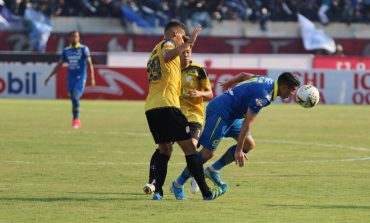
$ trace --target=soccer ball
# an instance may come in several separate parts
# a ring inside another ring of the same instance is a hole
[[[300,105],[305,108],[311,108],[317,105],[319,101],[320,97],[319,90],[318,92],[317,88],[312,85],[303,85],[297,90],[296,97],[296,102]]]

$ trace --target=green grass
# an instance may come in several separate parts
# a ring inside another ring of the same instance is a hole
[[[257,142],[244,169],[233,165],[227,166],[222,173],[223,179],[230,185],[229,191],[219,199],[211,202],[202,201],[200,194],[192,195],[187,184],[185,189],[190,200],[179,202],[166,190],[185,165],[183,154],[176,145],[170,164],[166,184],[165,200],[161,202],[150,201],[151,197],[142,193],[142,187],[147,180],[149,161],[155,147],[148,129],[143,109],[143,102],[112,101],[81,101],[82,130],[71,129],[70,101],[14,100],[0,98],[0,222],[146,222],[231,222],[361,222],[370,222],[370,106],[319,106],[313,109],[306,109],[290,105],[273,105],[263,110],[254,124],[252,134]],[[224,140],[220,145],[213,162],[232,144],[233,140]]]

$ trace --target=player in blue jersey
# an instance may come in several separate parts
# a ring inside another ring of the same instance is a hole
[[[223,192],[226,192],[228,185],[222,181],[219,173],[220,169],[234,161],[242,168],[244,165],[245,159],[249,159],[246,154],[256,145],[250,133],[251,126],[257,115],[262,108],[267,106],[279,96],[284,99],[294,94],[300,84],[300,82],[297,77],[288,72],[284,72],[279,77],[277,82],[266,76],[262,76],[245,73],[242,73],[235,77],[221,84],[227,90],[231,85],[241,82],[239,84],[210,101],[206,110],[206,119],[204,129],[200,137],[199,142],[203,147],[201,151],[196,156],[204,163],[213,157],[214,153],[223,137],[234,137],[237,143],[229,148],[222,157],[211,166],[205,169],[205,175],[216,185],[223,188]],[[178,178],[173,183],[173,191],[176,199],[181,200],[187,199],[183,189],[184,184],[190,176],[189,171],[185,168]]]
[[[94,87],[95,83],[94,71],[89,49],[87,46],[80,44],[80,37],[78,31],[73,31],[68,34],[70,45],[63,50],[61,57],[57,64],[52,71],[45,81],[46,86],[53,75],[57,73],[62,66],[64,62],[68,62],[68,75],[67,79],[68,91],[70,95],[72,103],[72,115],[73,113],[72,127],[77,129],[81,127],[81,123],[79,117],[80,97],[82,96],[85,86],[87,77],[86,64],[88,64],[91,76],[91,86]]]

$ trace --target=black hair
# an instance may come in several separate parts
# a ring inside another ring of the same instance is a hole
[[[71,37],[73,34],[78,33],[80,33],[78,31],[74,30],[69,32],[68,33],[68,37]]]
[[[297,76],[292,74],[293,73],[287,72],[283,72],[278,78],[278,85],[285,84],[290,88],[298,87],[301,84]]]
[[[186,28],[185,24],[181,22],[178,20],[171,20],[166,24],[164,32],[166,33],[169,29],[176,27],[179,27],[185,31],[186,29]]]

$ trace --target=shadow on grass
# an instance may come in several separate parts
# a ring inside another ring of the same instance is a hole
[[[0,197],[0,202],[12,201],[27,202],[82,202],[101,201],[106,202],[119,201],[142,200],[147,200],[151,199],[146,195],[141,193],[112,193],[90,192],[69,192],[67,193],[80,194],[103,195],[122,195],[122,197],[85,197],[87,198],[81,197],[66,196],[58,197]]]
[[[282,208],[302,209],[312,208],[315,209],[369,209],[370,211],[370,205],[350,205],[352,204],[346,205],[294,205],[276,204],[266,204],[265,206],[269,207]]]

